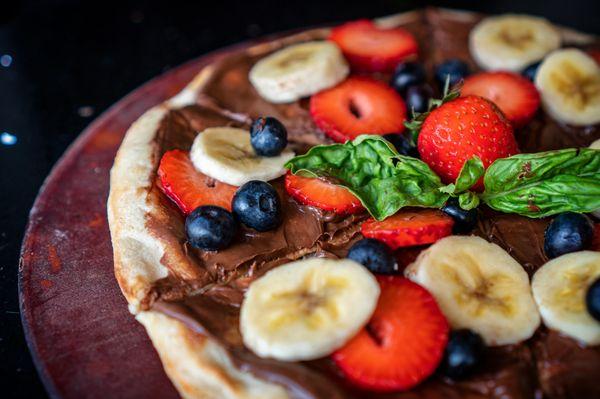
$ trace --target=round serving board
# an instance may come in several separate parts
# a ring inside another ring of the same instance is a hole
[[[92,123],[69,148],[55,166],[42,187],[32,209],[22,248],[19,271],[19,286],[22,321],[31,353],[41,378],[52,398],[178,398],[177,393],[165,374],[157,354],[143,328],[129,312],[114,276],[112,250],[106,215],[106,205],[109,189],[109,173],[117,150],[127,129],[144,111],[176,94],[187,84],[202,67],[231,52],[251,44],[246,43],[201,57],[168,72],[142,86],[117,103]]]

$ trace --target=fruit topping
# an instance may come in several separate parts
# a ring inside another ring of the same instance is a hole
[[[237,187],[226,184],[216,180],[196,170],[189,157],[187,151],[177,150],[172,150],[165,153],[162,158],[157,172],[160,180],[160,186],[162,190],[171,200],[175,202],[184,214],[188,214],[201,205],[213,205],[222,207],[228,210],[231,210],[231,200],[237,188]]]
[[[314,41],[288,46],[258,61],[249,72],[249,80],[260,95],[268,101],[274,103],[286,103],[295,101],[301,98],[309,96],[322,90],[334,86],[345,79],[349,72],[349,67],[340,50],[334,43],[327,41]]]
[[[556,216],[546,229],[544,236],[544,251],[548,258],[555,258],[561,255],[586,249],[591,245],[594,232],[594,228],[592,223],[588,217],[582,214],[570,212],[566,212]]]
[[[363,266],[351,260],[346,259],[338,260],[323,258],[309,258],[280,266],[271,270],[261,277],[251,283],[241,307],[240,318],[240,329],[244,344],[259,356],[272,358],[285,361],[311,360],[331,354],[335,350],[341,347],[360,331],[374,312],[380,292],[380,288],[374,276]]]
[[[593,285],[600,277],[600,253],[592,251],[579,251],[560,256],[548,262],[536,271],[532,279],[532,286],[533,294],[544,323],[548,328],[553,329],[588,345],[600,345],[600,324],[588,310],[589,298]],[[598,296],[596,287],[596,304]]]
[[[485,350],[485,345],[480,335],[468,329],[461,329],[451,331],[443,360],[440,368],[444,375],[454,380],[459,380],[469,376],[475,371],[480,363]]]
[[[262,232],[271,230],[279,226],[282,220],[280,199],[276,190],[268,183],[261,181],[250,181],[239,188],[234,195],[232,202],[232,209],[237,218],[245,225],[258,231]]]
[[[405,97],[406,105],[411,115],[415,113],[421,113],[426,112],[429,108],[429,103],[433,96],[433,91],[429,85],[414,85],[416,86],[411,86],[407,89]]]
[[[452,183],[457,178],[464,163],[475,156],[479,157],[486,168],[496,159],[510,156],[517,153],[518,149],[511,125],[494,104],[487,100],[476,96],[464,96],[448,102],[433,110],[425,120],[421,128],[417,142],[419,153],[424,161],[447,183]],[[482,189],[483,185],[481,180],[474,188]]]
[[[522,127],[532,119],[540,104],[540,97],[538,92],[534,85],[524,77],[512,72],[486,72],[473,75],[466,79],[461,90],[461,96],[474,95],[483,97],[491,101],[496,104],[512,124],[516,127]]]
[[[415,61],[410,61],[398,64],[390,81],[390,86],[396,90],[400,95],[404,96],[408,88],[415,85],[419,85],[424,83],[426,78],[424,66],[420,63]]]
[[[600,66],[591,57],[581,50],[571,48],[558,50],[546,57],[540,66],[536,75],[535,84],[540,92],[544,109],[557,120],[571,125],[584,126],[600,123]]]
[[[364,222],[361,227],[361,231],[364,236],[368,238],[373,238],[383,242],[393,249],[404,247],[428,244],[432,243],[442,238],[452,234],[452,230],[454,223],[453,219],[442,212],[438,210],[430,209],[424,209],[420,210],[401,210],[395,214],[381,221],[371,218]]]
[[[523,76],[529,80],[529,81],[534,82],[537,74],[537,72],[542,61],[538,61],[528,66],[521,72],[522,76]]]
[[[281,176],[286,172],[284,165],[287,161],[294,157],[294,152],[285,149],[280,155],[267,157],[257,156],[252,146],[250,133],[242,129],[227,127],[207,128],[196,136],[190,151],[190,157],[195,167],[203,173],[222,182],[235,186],[239,186],[252,180],[268,181]]]
[[[301,203],[307,205],[314,206],[320,209],[333,212],[337,214],[352,214],[364,210],[360,200],[345,188],[337,185],[322,178],[317,178],[303,177],[298,175],[288,174],[285,178],[285,185],[287,193]]]
[[[284,125],[278,120],[272,117],[259,117],[252,124],[250,132],[250,139],[252,147],[257,155],[271,157],[279,155],[284,150],[287,145],[287,131]]]
[[[398,134],[390,133],[392,134],[387,134],[382,137],[393,145],[398,153],[402,155],[411,156],[409,157],[419,158],[419,154],[416,147],[411,143],[409,139],[402,134]]]
[[[499,246],[476,236],[451,236],[440,240],[421,253],[415,261],[404,270],[405,276],[424,287],[434,296],[453,329],[468,328],[481,335],[485,343],[490,346],[515,344],[531,337],[540,324],[540,317],[531,292],[528,275],[520,264],[507,252]]]
[[[588,313],[597,321],[600,322],[600,276],[590,285],[587,291],[586,296],[586,305]]]
[[[374,239],[367,238],[359,241],[352,245],[346,257],[366,266],[372,273],[387,274],[392,274],[398,272],[398,265],[394,255],[386,245],[379,241]]]
[[[403,100],[393,89],[382,83],[367,77],[351,77],[335,87],[321,92],[310,98],[310,113],[317,127],[323,131],[334,140],[342,143],[353,139],[361,134],[381,134],[400,132],[404,130],[404,122],[406,118],[406,108]]]
[[[332,29],[329,39],[338,45],[354,70],[365,72],[391,72],[398,63],[406,58],[417,54],[418,45],[412,34],[401,28],[381,28],[369,20],[359,20],[346,23]]]
[[[524,15],[506,14],[485,18],[471,30],[469,38],[469,46],[471,54],[476,61],[483,69],[492,70],[505,70],[519,72],[532,63],[540,60],[548,53],[560,47],[561,41],[560,32],[549,22],[542,18]]]
[[[225,209],[217,206],[205,205],[197,208],[186,217],[185,226],[188,242],[195,248],[214,251],[228,247],[234,238],[237,231],[237,223],[231,213]]]
[[[460,82],[460,81],[465,79],[470,73],[470,69],[468,65],[463,61],[459,59],[450,59],[438,65],[435,70],[435,78],[438,85],[440,89],[444,89],[447,79],[451,88]]]
[[[448,324],[432,295],[420,286],[398,276],[382,276],[377,278],[381,287],[381,293],[377,307],[369,323],[347,344],[333,354],[333,359],[345,377],[358,386],[366,389],[383,392],[407,390],[417,385],[433,373],[441,361],[448,337]]]
[[[465,234],[470,233],[477,224],[478,220],[478,212],[476,208],[466,210],[460,207],[457,199],[452,197],[451,197],[441,210],[452,218],[454,221],[453,233],[458,234]]]

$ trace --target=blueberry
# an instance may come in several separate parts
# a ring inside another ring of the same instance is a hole
[[[395,258],[390,249],[384,244],[378,240],[367,238],[368,239],[363,239],[353,244],[348,253],[347,257],[365,266],[373,273],[389,274],[398,272],[398,266]]]
[[[591,316],[595,319],[600,322],[600,278],[597,278],[588,289],[586,296],[586,303],[587,309]]]
[[[401,134],[397,134],[393,133],[391,134],[387,134],[383,136],[386,140],[393,144],[396,149],[401,155],[405,155],[410,156],[415,158],[419,158],[419,154],[416,147],[412,145],[408,139]]]
[[[540,64],[541,64],[541,61],[532,64],[528,66],[522,71],[522,75],[528,79],[533,82],[535,79],[536,74]]]
[[[469,75],[470,71],[468,65],[464,62],[458,59],[451,59],[444,62],[437,66],[435,73],[435,77],[438,84],[441,89],[443,89],[447,78],[449,75],[449,83],[451,88],[453,86]]]
[[[287,131],[284,125],[276,119],[272,117],[260,117],[254,121],[251,127],[251,144],[257,154],[261,156],[276,156],[280,154],[287,145]]]
[[[422,85],[418,85],[410,86],[407,90],[405,96],[406,105],[409,112],[422,113],[427,111],[429,106],[429,102],[433,95],[433,91],[429,85],[424,84]]]
[[[478,220],[478,212],[476,208],[469,210],[462,209],[459,205],[458,199],[451,197],[442,208],[442,211],[454,219],[454,223],[453,232],[456,234],[463,234],[471,232],[476,225]]]
[[[193,247],[206,250],[216,250],[226,248],[232,242],[237,230],[237,223],[231,213],[221,207],[207,205],[209,206],[200,206],[187,216],[185,223],[185,228],[188,240]]]
[[[420,63],[414,62],[405,62],[398,65],[391,79],[390,84],[399,94],[404,95],[409,86],[417,85],[423,83],[425,80],[425,69]]]
[[[456,380],[466,377],[472,373],[480,362],[485,348],[484,342],[479,334],[467,329],[453,330],[450,334],[444,357],[441,366],[441,370],[444,375]]]
[[[567,212],[558,215],[549,225],[545,232],[544,251],[549,258],[554,258],[564,254],[583,250],[590,246],[593,236],[593,226],[589,218],[581,214],[571,212]]]
[[[243,224],[258,231],[262,232],[271,230],[277,227],[281,222],[281,206],[280,199],[276,190],[268,183],[262,181],[254,180],[246,183],[237,190],[232,201],[232,209],[235,214]]]

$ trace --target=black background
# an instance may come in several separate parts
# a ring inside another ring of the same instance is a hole
[[[38,378],[22,335],[17,294],[18,254],[28,212],[43,180],[65,149],[91,121],[113,103],[144,82],[172,67],[214,49],[250,38],[283,30],[364,17],[376,17],[430,4],[488,12],[523,12],[545,16],[555,22],[593,33],[600,33],[600,2],[575,0],[529,1],[443,1],[425,2],[396,0],[340,1],[194,1],[26,1],[0,0],[0,133],[7,132],[17,136],[17,144],[10,146],[0,144],[0,397],[44,397],[45,393]]]

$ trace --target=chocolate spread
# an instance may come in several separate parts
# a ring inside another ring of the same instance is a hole
[[[273,183],[282,198],[283,222],[276,230],[260,233],[243,227],[233,246],[218,252],[201,251],[186,245],[182,217],[156,186],[150,194],[162,204],[161,211],[149,217],[147,224],[155,234],[180,251],[166,251],[162,261],[170,271],[169,277],[159,282],[148,306],[182,321],[191,328],[218,341],[239,368],[267,381],[283,385],[294,398],[585,398],[600,397],[600,347],[582,347],[573,340],[542,327],[531,340],[516,345],[488,348],[482,365],[472,377],[456,383],[436,374],[409,392],[381,394],[359,390],[343,379],[333,363],[327,358],[309,362],[291,363],[259,358],[243,346],[238,326],[239,311],[245,289],[254,279],[280,264],[308,256],[344,257],[350,245],[360,238],[360,222],[366,218],[366,214],[342,217],[297,203],[286,195],[280,178]],[[196,132],[211,126],[228,125],[245,126],[258,115],[271,115],[282,121],[288,129],[291,146],[300,154],[313,145],[330,142],[312,123],[305,100],[289,104],[271,104],[260,98],[247,79],[249,68],[262,56],[242,50],[220,61],[196,104],[170,113],[163,122],[157,138],[157,156],[172,148],[188,149]],[[430,72],[436,63],[451,58],[461,58],[477,69],[468,52],[468,33],[481,16],[430,9],[412,14],[403,26],[414,34],[420,44],[420,57]],[[543,251],[543,233],[548,221],[499,213],[482,207],[480,222],[474,233],[502,246],[532,275],[547,260]],[[600,136],[599,126],[579,128],[559,124],[541,111],[530,124],[516,133],[521,150],[527,152],[588,145]],[[404,249],[397,253],[401,264],[410,263],[419,249]],[[307,38],[324,38],[323,29],[306,33]]]

